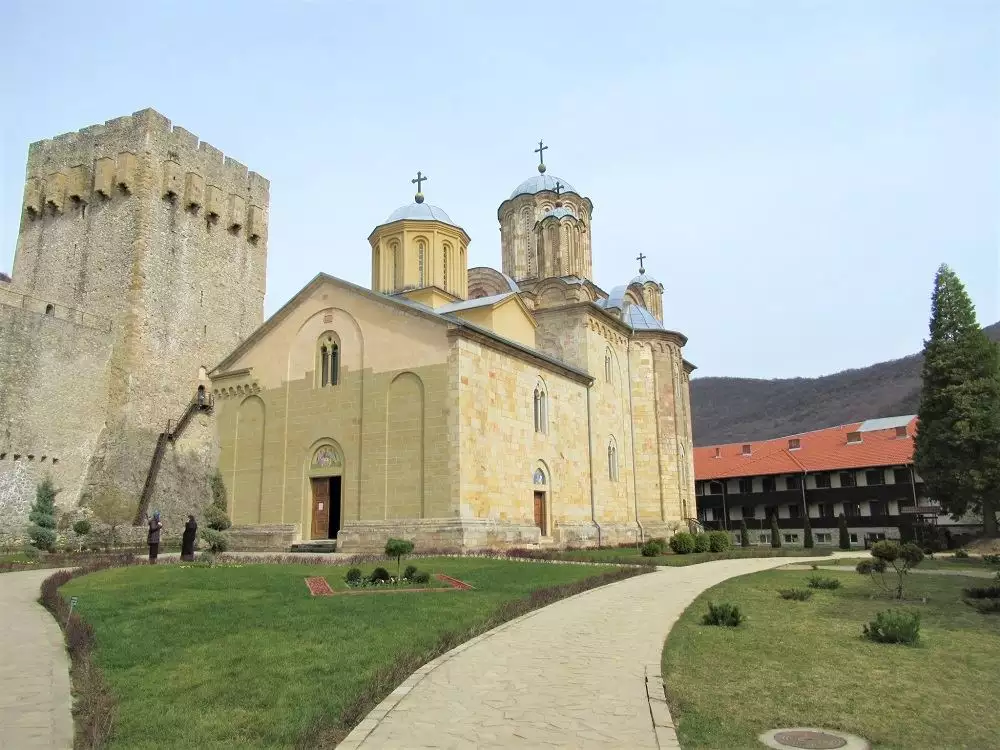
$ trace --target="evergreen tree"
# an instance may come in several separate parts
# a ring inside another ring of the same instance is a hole
[[[782,545],[780,531],[777,518],[777,512],[771,514],[771,544],[772,548],[780,548]]]
[[[839,547],[843,550],[851,550],[851,545],[847,521],[845,514],[842,512],[839,516]]]
[[[982,515],[985,535],[997,536],[996,512],[1000,507],[1000,348],[988,339],[977,322],[974,307],[961,282],[951,269],[943,264],[936,273],[928,338],[925,342],[918,430],[915,438],[914,457],[917,472],[925,483],[930,496],[955,518],[969,512]]]
[[[740,531],[741,547],[746,548],[751,547],[750,533],[747,527],[745,520],[741,520]]]
[[[231,527],[231,522],[227,510],[227,493],[221,472],[217,468],[209,480],[212,497],[212,503],[204,510],[204,517],[209,528],[219,531],[223,531]]]
[[[804,518],[804,534],[803,547],[810,549],[814,547],[814,540],[810,520],[807,512]]]
[[[53,486],[51,478],[47,477],[38,484],[36,491],[36,499],[30,510],[29,517],[30,524],[29,531],[29,538],[32,545],[38,549],[51,552],[55,550],[56,536],[56,517],[55,498],[57,491]]]

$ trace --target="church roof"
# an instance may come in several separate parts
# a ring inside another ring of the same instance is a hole
[[[438,221],[454,226],[459,226],[453,222],[445,211],[438,207],[422,202],[420,203],[415,202],[398,208],[389,215],[384,224],[402,220]]]
[[[561,218],[568,216],[577,218],[575,213],[569,208],[561,206],[562,207],[555,208],[547,212],[542,218],[543,220],[548,217]]]
[[[512,199],[520,195],[530,195],[545,191],[555,192],[557,181],[561,186],[563,192],[579,193],[569,183],[559,178],[546,174],[539,174],[528,179],[523,182],[511,193],[510,198]]]
[[[629,305],[625,318],[625,322],[635,330],[664,330],[664,326],[660,322],[652,313],[643,306],[637,305]]]
[[[479,307],[490,306],[499,302],[511,296],[514,292],[511,291],[494,295],[455,302],[443,305],[435,309],[435,313],[444,314]]]
[[[629,284],[637,284],[641,285],[647,283],[660,284],[653,276],[647,274],[643,271],[638,275],[631,280]]]

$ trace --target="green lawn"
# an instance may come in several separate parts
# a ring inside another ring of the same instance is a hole
[[[777,557],[820,557],[830,555],[833,550],[826,548],[807,550],[800,547],[772,548],[768,546],[757,546],[748,548],[737,547],[722,553],[694,553],[679,555],[671,552],[657,557],[643,557],[637,549],[632,547],[571,550],[552,553],[555,558],[568,560],[615,563],[650,564],[662,566],[686,566],[721,559]]]
[[[921,642],[917,647],[874,644],[860,638],[863,623],[893,603],[885,598],[872,600],[873,583],[856,573],[823,572],[842,581],[842,589],[816,592],[808,602],[786,601],[778,598],[777,589],[805,586],[811,572],[772,571],[732,579],[703,593],[674,626],[663,650],[663,675],[682,746],[687,750],[698,748],[759,748],[756,735],[771,728],[818,725],[866,736],[876,748],[1000,748],[1000,712],[996,711],[1000,685],[1000,615],[981,615],[961,601],[961,588],[972,579],[928,575],[908,579],[907,599],[928,598],[927,604],[907,604],[922,615]],[[701,619],[709,600],[739,603],[749,619],[737,629],[702,626]]]
[[[503,604],[522,599],[535,590],[600,575],[613,568],[477,559],[414,559],[420,570],[446,573],[473,585],[474,591],[310,597],[303,578],[324,575],[333,587],[343,579],[346,566],[252,564],[212,567],[169,565],[110,569],[70,581],[61,593],[80,597],[76,608],[96,631],[96,659],[119,703],[111,747],[132,749],[178,747],[217,748],[273,748],[316,747],[321,742],[309,740],[338,725],[345,710],[357,709],[359,696],[370,695],[372,681],[407,654],[415,666],[433,656],[444,633],[456,644],[489,623]],[[395,686],[382,684],[376,701]],[[366,575],[375,565],[362,565]]]

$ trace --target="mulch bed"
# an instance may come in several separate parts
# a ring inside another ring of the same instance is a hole
[[[332,589],[324,577],[308,577],[304,579],[307,586],[312,596],[359,595],[391,593],[421,593],[471,590],[475,588],[467,583],[444,574],[438,573],[435,578],[450,585],[449,588],[429,588],[425,587],[417,588],[407,587],[403,588],[385,587],[377,587],[336,591]]]

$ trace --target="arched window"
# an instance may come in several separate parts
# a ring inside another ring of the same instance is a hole
[[[448,258],[451,247],[446,243],[443,249],[442,263],[443,275],[443,286],[446,291],[448,288]]]
[[[320,337],[318,352],[318,366],[319,378],[318,383],[319,387],[324,387],[337,385],[339,381],[340,357],[339,344],[332,333],[327,333]]]
[[[614,437],[611,437],[608,444],[608,467],[609,479],[612,481],[617,481],[619,476],[618,467],[617,447]]]
[[[380,249],[376,246],[374,253],[373,265],[374,271],[374,278],[375,282],[374,287],[374,291],[382,291],[384,287],[384,281],[380,264]]]
[[[547,396],[543,384],[539,382],[534,391],[534,398],[533,402],[534,412],[534,428],[536,433],[547,433]]]
[[[49,316],[55,315],[54,314],[54,305],[50,304],[47,304],[45,310],[45,314]]]
[[[612,356],[610,348],[607,348],[605,356],[605,379],[608,383],[612,382]]]
[[[423,287],[425,276],[424,270],[425,266],[425,245],[423,241],[418,241],[417,245],[418,249],[418,286]]]

